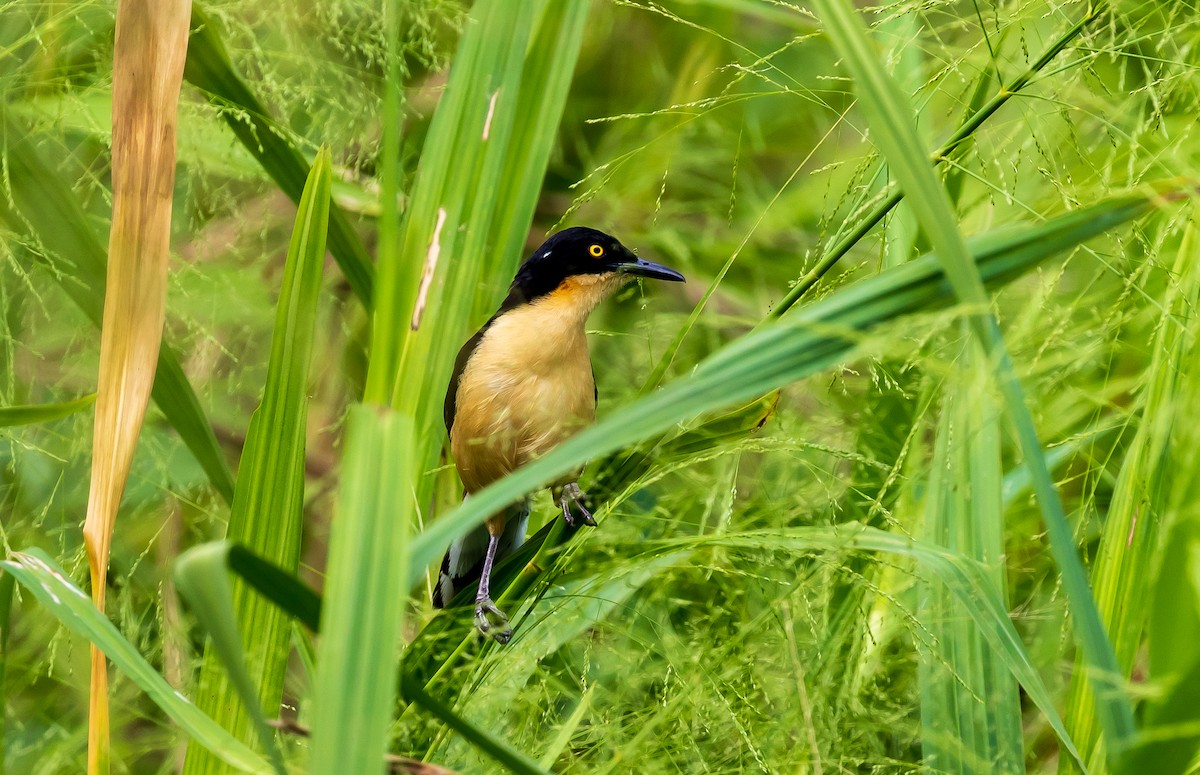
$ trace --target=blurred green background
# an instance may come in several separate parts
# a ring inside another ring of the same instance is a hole
[[[802,551],[760,531],[864,523],[906,538],[924,536],[931,487],[946,485],[935,443],[968,443],[941,420],[948,393],[962,389],[963,308],[894,320],[863,335],[853,359],[783,390],[761,426],[650,459],[598,528],[571,545],[522,623],[527,635],[504,652],[474,648],[464,661],[460,710],[559,772],[996,772],[1005,767],[969,756],[985,747],[938,723],[919,679],[921,661],[957,672],[933,646],[946,619],[970,622],[960,602],[932,616],[922,596],[931,571],[905,557],[838,548]],[[565,225],[593,225],[688,276],[687,286],[631,286],[590,318],[601,417],[636,398],[676,336],[683,336],[662,381],[688,375],[701,359],[758,326],[798,279],[884,195],[888,177],[836,54],[805,4],[723,0],[655,3],[594,1],[526,247]],[[995,305],[1085,562],[1093,568],[1105,526],[1120,518],[1153,524],[1143,616],[1156,586],[1197,582],[1158,570],[1171,536],[1192,536],[1195,424],[1193,287],[1181,275],[1199,254],[1190,239],[1192,204],[1184,202],[1043,265],[999,294]],[[1193,3],[1113,2],[939,168],[965,235],[1039,221],[1155,181],[1199,177],[1197,11]],[[183,85],[166,331],[233,466],[264,384],[277,296],[295,208],[195,87]],[[306,157],[331,146],[336,200],[375,255],[385,51],[381,9],[366,2],[258,2],[206,3],[236,68]],[[26,138],[75,196],[102,242],[109,221],[113,3],[0,2],[0,77],[8,145]],[[1100,3],[1010,0],[994,3],[904,1],[859,9],[886,66],[910,97],[928,152]],[[229,511],[176,434],[151,407],[113,541],[109,618],[185,694],[197,670],[204,636],[174,597],[170,563],[184,548],[222,536]],[[0,406],[66,401],[95,390],[100,337],[42,259],[48,247],[7,208],[0,222]],[[87,648],[23,595],[14,613],[4,675],[4,768],[15,773],[82,772],[86,748]],[[81,534],[90,459],[91,413],[0,431],[0,529],[6,551],[42,546],[79,581],[87,576]],[[369,318],[330,259],[321,298],[310,381],[302,577],[321,588],[347,408],[363,391]],[[1070,692],[1075,652],[1067,608],[1037,510],[1005,430],[1002,576],[1012,621],[1070,729],[1091,707]],[[403,4],[401,192],[409,191],[469,8],[461,2],[419,1]],[[117,772],[174,772],[186,740],[132,684],[113,672],[114,747]],[[807,303],[929,250],[904,202],[803,298]],[[394,750],[468,772],[496,771],[470,744],[414,710],[393,728]],[[1041,712],[1017,699],[1021,765],[1036,773],[1072,768]],[[1126,647],[1134,697],[1168,697],[1172,685],[1154,681],[1142,622]],[[406,639],[433,617],[424,584],[407,601]],[[294,655],[284,703],[303,708],[308,672]],[[1179,360],[1156,361],[1166,329],[1183,337]],[[498,304],[511,276],[492,276],[478,293]],[[930,762],[930,744],[939,733],[958,764]],[[1166,379],[1173,387],[1154,420],[1145,412]],[[462,342],[487,315],[444,334]],[[1194,731],[1182,735],[1186,764],[1196,752]],[[555,516],[540,500],[534,525]]]

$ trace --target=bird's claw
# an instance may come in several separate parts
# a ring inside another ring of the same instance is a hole
[[[506,615],[493,602],[489,597],[477,602],[474,621],[476,628],[482,635],[492,638],[502,645],[507,644],[512,637],[513,631]]]
[[[598,525],[593,516],[584,504],[587,498],[577,483],[570,483],[562,488],[559,501],[564,519],[569,526],[575,527],[575,519],[571,508],[573,503],[580,513],[583,524],[594,527]]]

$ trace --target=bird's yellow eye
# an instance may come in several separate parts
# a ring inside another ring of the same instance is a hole
[[[589,248],[589,252],[592,257],[598,258],[604,255],[604,249],[601,245],[597,244],[592,244]]]

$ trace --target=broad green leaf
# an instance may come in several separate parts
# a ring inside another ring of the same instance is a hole
[[[226,537],[288,572],[294,572],[299,560],[302,530],[309,372],[323,271],[330,200],[331,169],[329,149],[323,149],[318,155],[299,205],[285,266],[262,399],[249,425]],[[279,610],[238,581],[232,590],[235,621],[240,627],[250,683],[256,688],[257,700],[250,708],[234,699],[243,689],[229,680],[217,652],[207,651],[198,683],[202,708],[242,740],[251,740],[255,725],[248,711],[259,705],[274,717],[280,702],[288,655],[289,623]],[[183,769],[187,773],[222,772],[224,767],[203,750],[192,750]]]
[[[1024,394],[989,302],[979,270],[959,230],[949,197],[929,166],[916,133],[911,106],[884,69],[855,10],[844,0],[817,0],[817,11],[853,78],[861,109],[871,127],[873,140],[881,150],[941,262],[956,298],[974,309],[968,321],[991,367],[1033,482],[1049,536],[1051,553],[1058,567],[1084,661],[1097,686],[1095,710],[1111,746],[1110,755],[1118,756],[1131,742],[1135,731],[1132,704],[1122,684],[1117,660],[1095,602],[1058,492],[1051,478]]]
[[[65,417],[90,407],[94,402],[96,397],[94,393],[71,401],[59,403],[19,406],[0,407],[0,427],[6,427],[47,422]]]
[[[226,762],[244,772],[268,774],[273,771],[265,760],[226,731],[165,681],[159,673],[94,605],[85,593],[69,581],[67,574],[47,555],[39,549],[32,549],[0,562],[0,568],[9,573],[41,603],[43,607],[68,629],[100,648],[116,668],[120,670],[195,742],[206,747]]]
[[[285,614],[310,630],[316,632],[319,626],[321,609],[321,598],[314,590],[298,578],[294,572],[288,572],[242,546],[225,541],[199,545],[184,554],[192,555],[203,547],[219,546],[221,551],[211,550],[211,554],[219,556],[222,570],[234,574],[261,596]]]
[[[404,608],[397,595],[407,577],[409,551],[407,544],[415,503],[411,463],[413,423],[411,419],[382,408],[354,404],[349,413],[338,508],[332,526],[315,684],[313,691],[311,771],[317,775],[379,771],[386,749],[393,705]]]

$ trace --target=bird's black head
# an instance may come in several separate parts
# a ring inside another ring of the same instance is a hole
[[[537,248],[518,270],[510,291],[521,295],[524,301],[532,301],[557,289],[569,278],[584,276],[639,276],[678,282],[685,279],[681,274],[662,265],[640,259],[614,237],[598,230],[585,227],[571,227],[553,235]]]

